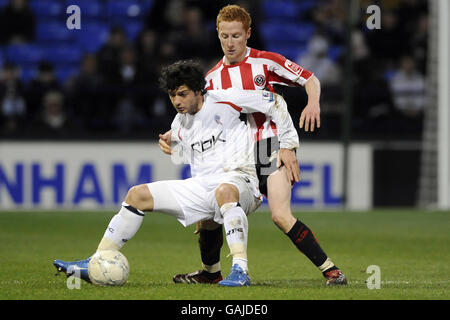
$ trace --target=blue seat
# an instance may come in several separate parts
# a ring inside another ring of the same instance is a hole
[[[66,0],[65,4],[66,8],[71,5],[76,5],[80,7],[80,10],[82,14],[82,18],[87,17],[93,18],[102,16],[104,13],[105,8],[104,7],[104,3],[100,1],[96,0]]]
[[[43,22],[37,23],[35,35],[38,42],[69,42],[74,40],[77,30],[69,30],[66,25],[66,20],[62,20],[58,22],[55,21],[51,22]]]
[[[266,45],[266,50],[278,53],[282,55],[288,59],[295,62],[300,56],[306,52],[306,46],[302,45],[292,45],[280,43],[270,43]]]
[[[109,36],[110,28],[108,24],[104,23],[94,22],[88,23],[82,23],[81,30],[77,30],[76,38],[76,42],[80,49],[84,52],[94,52],[98,50],[107,40]]]
[[[0,8],[6,6],[9,2],[9,0],[0,0]]]
[[[274,41],[275,40],[279,42],[293,42],[299,44],[306,44],[311,37],[315,33],[315,28],[313,24],[305,23],[287,23],[283,24],[277,23],[263,23],[260,28],[263,37],[266,42]]]
[[[125,31],[126,35],[129,40],[134,41],[143,28],[144,24],[142,21],[136,20],[129,20],[125,22],[124,21],[118,22],[116,21],[115,25],[118,26],[122,27]]]
[[[52,45],[45,48],[46,56],[46,60],[47,60],[54,64],[73,64],[77,65],[80,62],[82,55],[80,48],[77,46],[72,44],[70,45]]]
[[[27,83],[36,77],[38,73],[36,65],[32,65],[30,66],[25,66],[20,68],[20,78],[22,82]]]
[[[106,5],[107,11],[108,16],[112,17],[116,16],[123,17],[127,17],[134,18],[142,16],[144,13],[143,7],[141,5],[140,1],[136,0],[123,0],[119,1],[115,0],[109,0]]]
[[[331,46],[328,51],[328,55],[330,59],[336,62],[341,56],[344,50],[345,49],[341,46],[335,45],[337,46]]]
[[[298,1],[290,0],[266,0],[263,4],[263,11],[266,19],[269,20],[282,20],[282,21],[298,19],[300,12],[300,7]]]
[[[11,45],[6,48],[6,56],[7,60],[15,63],[21,65],[29,65],[36,64],[45,58],[45,51],[43,47],[39,45],[33,44],[24,44],[20,45]]]
[[[59,16],[65,13],[66,7],[65,7],[63,2],[58,0],[31,0],[30,2],[30,6],[34,13],[38,16]]]
[[[317,0],[303,0],[298,4],[300,13],[305,13],[303,12],[308,11],[315,7],[315,6],[320,5]]]
[[[144,14],[148,13],[152,8],[154,3],[154,0],[141,0],[141,6],[143,15]]]
[[[60,83],[64,83],[72,77],[78,74],[79,70],[79,67],[75,66],[56,66],[55,69],[55,74],[56,78]]]

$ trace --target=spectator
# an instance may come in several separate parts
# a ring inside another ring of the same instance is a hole
[[[400,113],[401,116],[411,119],[420,120],[424,109],[425,101],[425,80],[423,75],[417,70],[415,62],[411,56],[403,56],[400,62],[400,67],[391,80],[390,86],[393,97],[396,110]]]
[[[361,68],[361,73],[355,82],[353,93],[354,95],[354,104],[353,113],[355,126],[360,129],[360,133],[372,133],[381,132],[386,133],[387,123],[390,123],[394,113],[394,106],[390,89],[389,84],[385,78],[379,63],[374,59],[365,59],[360,61],[360,66],[365,65],[366,68]]]
[[[129,46],[124,48],[121,52],[117,73],[115,76],[115,82],[117,85],[117,110],[114,121],[121,132],[130,132],[140,117],[136,104],[136,94],[138,91],[139,82],[142,78],[140,74],[142,72],[138,68],[136,53],[133,47]]]
[[[178,52],[181,52],[184,58],[188,58],[206,61],[213,57],[212,52],[213,46],[210,40],[212,36],[207,33],[203,19],[202,12],[199,8],[193,7],[186,7],[183,14],[183,25],[179,32],[177,32],[176,46]]]
[[[43,96],[50,90],[61,90],[61,86],[56,78],[53,65],[45,61],[41,61],[38,67],[38,73],[36,78],[32,79],[26,89],[26,98],[28,109],[29,118],[32,120],[36,117],[37,113],[42,101]]]
[[[332,45],[333,44],[342,44],[345,38],[344,36],[346,32],[345,27],[345,13],[344,9],[343,2],[339,0],[330,0],[328,1],[322,1],[318,4],[313,7],[311,13],[311,19],[314,23],[317,31],[321,34],[326,34]]]
[[[407,52],[407,46],[406,35],[399,24],[398,17],[393,13],[395,12],[385,10],[381,16],[381,30],[373,30],[367,33],[367,41],[371,54],[378,59],[382,59],[385,64],[385,68],[394,68],[397,60]]]
[[[79,73],[71,79],[69,81],[67,89],[68,99],[70,102],[69,106],[73,112],[75,118],[74,121],[76,123],[81,127],[92,130],[98,127],[105,127],[98,124],[106,120],[104,116],[108,111],[105,103],[104,80],[98,71],[97,59],[94,54],[87,54],[82,59]]]
[[[11,44],[31,42],[34,38],[35,26],[35,18],[34,14],[28,5],[27,0],[11,0],[0,12],[0,43],[5,44]]]
[[[329,45],[327,40],[325,37],[318,35],[314,35],[309,42],[307,51],[305,55],[299,57],[298,62],[302,67],[308,70],[313,70],[315,74],[320,81],[322,86],[324,87],[338,84],[341,80],[341,72],[339,66],[337,65],[329,58],[328,53]]]
[[[300,56],[297,62],[305,69],[313,71],[315,75],[320,81],[322,89],[321,103],[322,117],[328,128],[332,125],[333,118],[342,113],[342,108],[341,104],[343,99],[341,83],[342,83],[341,74],[341,69],[334,61],[329,58],[328,53],[329,46],[328,41],[326,38],[320,35],[315,35],[310,40],[308,44],[307,51],[303,56]]]
[[[409,50],[417,64],[418,69],[422,74],[426,74],[427,63],[428,41],[429,32],[428,34],[429,24],[428,14],[421,14],[417,21],[416,28],[415,32],[411,35],[409,43]]]
[[[158,76],[157,65],[159,64],[158,49],[158,39],[157,34],[154,30],[148,29],[144,29],[138,37],[136,45],[136,51],[138,67],[142,72],[143,77],[142,81],[149,85],[157,86]]]
[[[148,28],[154,30],[159,34],[164,35],[172,30],[176,29],[182,24],[181,12],[183,12],[184,5],[184,1],[176,0],[155,0],[152,8],[145,19],[147,29]]]
[[[16,134],[20,132],[25,121],[26,115],[26,104],[23,95],[22,85],[20,81],[18,68],[14,65],[9,63],[6,63],[0,73],[0,125],[2,133],[7,135],[12,134]]]
[[[33,122],[32,128],[33,134],[35,134],[41,138],[50,138],[54,139],[61,138],[68,138],[71,136],[72,126],[67,115],[64,103],[64,96],[60,91],[52,90],[46,93],[43,97],[39,115]]]
[[[139,83],[136,94],[136,103],[139,107],[146,118],[146,120],[158,117],[165,116],[166,111],[165,102],[156,104],[156,103],[161,95],[166,100],[166,96],[159,88],[158,81],[159,73],[158,66],[162,65],[158,51],[158,37],[155,31],[150,29],[146,29],[140,34],[136,48],[136,53],[138,57],[138,70],[140,70]],[[158,122],[162,122],[160,118]]]
[[[108,40],[100,49],[98,53],[98,63],[99,71],[106,80],[113,78],[116,76],[117,69],[119,65],[120,57],[121,52],[125,47],[129,45],[127,37],[125,32],[123,28],[115,26],[111,28]]]

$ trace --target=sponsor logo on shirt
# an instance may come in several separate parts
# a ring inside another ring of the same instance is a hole
[[[285,67],[289,70],[298,75],[300,75],[302,68],[298,65],[295,63],[289,60],[286,60],[285,63]]]
[[[201,153],[205,152],[212,149],[216,144],[218,142],[226,142],[226,140],[222,139],[221,136],[223,132],[222,130],[215,138],[214,134],[211,138],[204,141],[198,141],[192,144],[191,145],[191,149],[194,151]]]
[[[269,102],[273,102],[274,100],[274,95],[273,93],[268,91],[264,91],[262,95],[263,99],[263,100],[267,100]]]

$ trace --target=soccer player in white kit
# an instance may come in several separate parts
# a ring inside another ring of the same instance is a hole
[[[312,73],[277,53],[262,51],[247,47],[247,41],[251,34],[251,17],[245,9],[236,5],[228,5],[221,9],[217,17],[217,30],[224,56],[206,75],[207,90],[235,88],[246,90],[265,90],[274,91],[274,84],[297,87],[305,87],[308,98],[308,103],[301,113],[299,127],[314,131],[315,127],[320,127],[320,82]],[[325,278],[328,285],[339,285],[347,283],[346,277],[322,249],[310,228],[292,215],[290,204],[292,183],[299,180],[299,175],[292,167],[296,157],[294,151],[277,145],[276,137],[278,128],[269,116],[262,113],[253,113],[247,117],[248,125],[256,144],[257,172],[260,183],[260,189],[267,197],[272,219],[279,229],[285,233],[296,247],[318,268]],[[207,221],[203,221],[198,224],[199,242],[203,269],[192,273],[175,275],[173,279],[176,283],[213,283],[221,278],[220,265],[220,249],[223,242],[222,227]],[[168,133],[160,136],[160,147],[166,153],[170,153],[170,149],[167,145]],[[273,157],[278,157],[276,166]]]
[[[120,211],[112,218],[98,247],[97,251],[111,249],[120,250],[125,243],[133,237],[140,227],[146,211],[154,211],[166,213],[175,217],[185,226],[204,220],[211,220],[224,225],[228,245],[233,259],[231,272],[227,278],[219,282],[219,286],[243,286],[250,285],[250,279],[248,275],[247,250],[248,225],[247,215],[257,209],[262,200],[258,187],[255,165],[253,140],[245,123],[240,120],[240,113],[264,112],[277,124],[280,143],[284,148],[295,149],[299,146],[298,136],[288,112],[286,103],[282,97],[273,93],[264,91],[220,90],[206,92],[203,72],[199,65],[191,61],[180,61],[163,69],[161,76],[161,86],[168,91],[170,99],[178,113],[171,126],[172,132],[171,142],[181,148],[181,153],[191,168],[192,178],[184,180],[170,180],[153,182],[132,187],[128,193]],[[55,260],[54,264],[59,271],[73,270],[75,265],[79,270],[81,278],[88,281],[87,268],[90,259],[71,262]]]

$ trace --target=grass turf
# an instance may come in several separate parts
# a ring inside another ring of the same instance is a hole
[[[385,300],[450,299],[450,258],[448,247],[450,240],[450,213],[403,210],[384,210],[367,212],[295,212],[296,216],[311,228],[325,251],[347,276],[349,283],[347,287],[327,287],[321,274],[313,264],[295,248],[287,237],[272,223],[268,212],[255,212],[249,218],[249,236],[248,253],[252,286],[242,288],[223,288],[213,285],[196,285],[174,284],[171,277],[177,273],[194,271],[200,267],[200,258],[194,226],[183,228],[174,218],[158,214],[148,214],[139,232],[122,250],[129,260],[131,272],[127,284],[122,287],[98,287],[82,282],[80,289],[68,290],[65,275],[55,276],[54,259],[73,260],[84,259],[93,253],[113,212],[0,212],[0,300],[83,299],[220,300],[246,300],[375,299]],[[365,272],[369,265],[378,265],[381,270],[381,289],[368,290],[365,280],[371,275]],[[222,250],[222,269],[225,277],[230,270],[231,260],[226,243]]]

